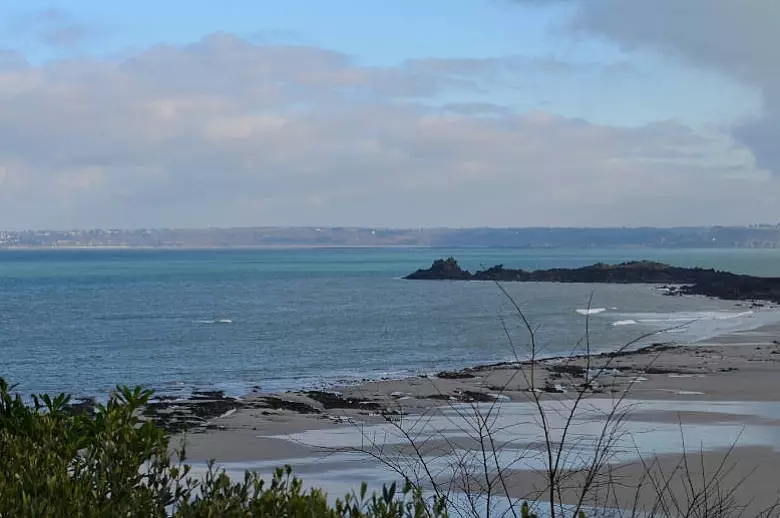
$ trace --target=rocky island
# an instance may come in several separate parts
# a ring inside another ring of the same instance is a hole
[[[780,278],[761,277],[737,274],[711,269],[678,267],[651,261],[634,261],[614,265],[600,263],[578,268],[560,268],[530,271],[506,268],[501,264],[472,273],[462,268],[454,258],[438,259],[427,269],[420,269],[404,278],[410,280],[451,280],[474,281],[526,282],[590,283],[645,284],[673,285],[667,293],[683,295],[701,295],[730,300],[763,301],[780,303]]]

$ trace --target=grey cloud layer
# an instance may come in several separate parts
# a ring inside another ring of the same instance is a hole
[[[185,47],[160,46],[119,61],[66,60],[39,67],[27,65],[19,55],[0,54],[0,227],[170,226],[352,224],[398,226],[677,224],[761,220],[770,215],[780,191],[772,180],[731,155],[728,142],[702,136],[674,121],[631,128],[600,126],[543,112],[515,113],[505,106],[469,101],[471,94],[484,87],[484,60],[418,62],[383,68],[361,66],[343,54],[310,47],[256,45],[224,33]],[[750,199],[750,203],[723,205],[736,194]],[[437,96],[444,93],[462,100],[441,105]],[[513,59],[513,66],[522,74],[522,60]]]
[[[627,50],[651,48],[668,55],[677,57],[697,66],[705,66],[722,72],[759,90],[765,101],[764,113],[759,119],[746,122],[733,128],[733,136],[752,150],[759,166],[767,168],[780,175],[780,149],[776,143],[780,141],[780,60],[777,53],[780,48],[780,1],[774,0],[566,0],[579,6],[570,28],[575,31],[603,35]],[[521,2],[542,5],[563,0],[517,0]]]
[[[67,12],[57,9],[49,9],[25,16],[10,23],[10,30],[14,33],[21,35],[30,35],[45,44],[54,47],[71,47],[79,45],[95,33],[95,29],[75,19]]]

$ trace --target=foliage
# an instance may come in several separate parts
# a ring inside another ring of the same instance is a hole
[[[253,472],[246,472],[243,481],[235,482],[211,462],[205,477],[194,477],[183,450],[172,460],[167,434],[150,422],[143,422],[137,417],[153,392],[139,388],[118,387],[106,404],[97,405],[93,412],[73,413],[67,396],[37,395],[30,406],[0,377],[0,517],[168,517],[238,517],[261,516],[348,518],[406,518],[447,517],[442,501],[427,500],[420,489],[407,482],[399,493],[395,484],[384,488],[381,495],[367,493],[367,486],[363,484],[359,493],[349,495],[330,504],[321,490],[306,490],[289,467],[277,470],[268,484]]]

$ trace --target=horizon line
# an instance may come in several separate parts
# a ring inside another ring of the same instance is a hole
[[[710,225],[692,225],[658,226],[649,225],[635,226],[562,226],[466,226],[458,227],[436,226],[422,226],[418,227],[404,226],[395,227],[383,226],[337,225],[330,226],[324,225],[297,225],[281,226],[277,225],[257,226],[223,226],[189,227],[95,227],[69,228],[24,228],[20,229],[0,228],[0,232],[9,233],[42,232],[80,232],[107,231],[111,232],[198,231],[270,230],[312,230],[317,231],[336,230],[395,231],[458,231],[481,230],[648,230],[727,229],[743,229],[780,228],[780,223],[753,223],[755,224],[729,225],[714,224]]]

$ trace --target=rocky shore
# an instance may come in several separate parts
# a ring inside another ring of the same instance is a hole
[[[592,397],[609,397],[630,388],[633,398],[645,399],[688,398],[712,400],[777,400],[776,377],[780,368],[780,327],[763,331],[759,342],[747,343],[752,335],[742,333],[731,338],[739,343],[730,343],[725,337],[716,343],[682,346],[660,342],[640,349],[618,352],[546,358],[534,361],[503,362],[399,380],[373,381],[351,386],[332,387],[328,390],[312,390],[278,393],[253,392],[239,398],[228,396],[221,392],[197,392],[185,400],[159,396],[144,409],[142,414],[175,435],[185,433],[197,444],[197,436],[206,433],[229,433],[238,429],[257,435],[276,435],[353,423],[385,422],[443,405],[500,401],[527,402],[530,394],[529,372],[534,371],[536,391],[549,393],[549,397],[570,398],[583,389]]]
[[[310,480],[336,494],[363,480],[379,484],[389,476],[380,463],[357,453],[366,444],[385,445],[389,455],[414,455],[414,451],[405,447],[407,439],[393,431],[399,426],[416,434],[425,426],[439,427],[427,446],[434,457],[447,447],[475,448],[466,426],[475,408],[496,408],[497,427],[507,434],[508,447],[528,452],[531,465],[536,457],[538,422],[534,412],[535,394],[550,410],[549,417],[562,427],[561,415],[585,391],[576,430],[597,428],[616,403],[627,411],[619,432],[629,437],[624,456],[611,460],[610,468],[620,473],[626,483],[642,479],[642,464],[631,456],[631,443],[657,454],[657,461],[670,473],[680,460],[676,450],[682,428],[708,465],[716,469],[725,454],[735,467],[734,477],[740,480],[757,468],[762,470],[754,483],[752,478],[748,496],[774,494],[771,475],[780,468],[780,458],[771,447],[780,401],[777,384],[780,367],[780,326],[776,325],[722,336],[704,343],[680,346],[661,342],[638,350],[494,364],[399,380],[383,380],[319,391],[301,391],[272,394],[253,392],[235,400],[218,393],[201,393],[201,399],[150,405],[147,415],[173,430],[179,430],[171,446],[185,439],[188,458],[202,468],[210,458],[239,476],[247,466],[262,473],[286,463]],[[510,476],[512,494],[525,499],[544,484],[535,478],[536,472],[519,462]],[[181,427],[183,416],[169,422],[171,412],[203,416],[210,412],[215,417],[192,420],[191,427]],[[736,448],[728,448],[731,443],[744,427],[745,433]],[[577,449],[584,439],[578,435],[571,441]],[[535,380],[532,388],[529,382],[532,369]]]
[[[578,268],[566,269],[562,268],[528,271],[520,269],[512,269],[499,265],[472,273],[462,268],[454,258],[435,260],[430,268],[418,270],[404,278],[408,280],[450,280],[473,281],[524,282],[643,284],[671,285],[667,291],[668,295],[700,295],[728,300],[780,302],[780,278],[773,278],[742,275],[711,269],[678,267],[651,261],[636,261],[612,265],[600,263]]]
[[[143,418],[151,420],[170,433],[202,433],[207,431],[225,429],[219,421],[239,412],[252,412],[260,419],[281,415],[298,415],[338,422],[343,420],[333,415],[341,411],[351,411],[356,415],[392,415],[393,411],[374,401],[364,401],[359,398],[346,397],[335,391],[308,391],[268,394],[252,393],[240,398],[229,396],[221,391],[208,391],[196,392],[186,398],[176,398],[168,396],[158,396],[149,403],[142,412]],[[92,407],[95,401],[85,401],[73,405],[74,411],[84,411]]]

